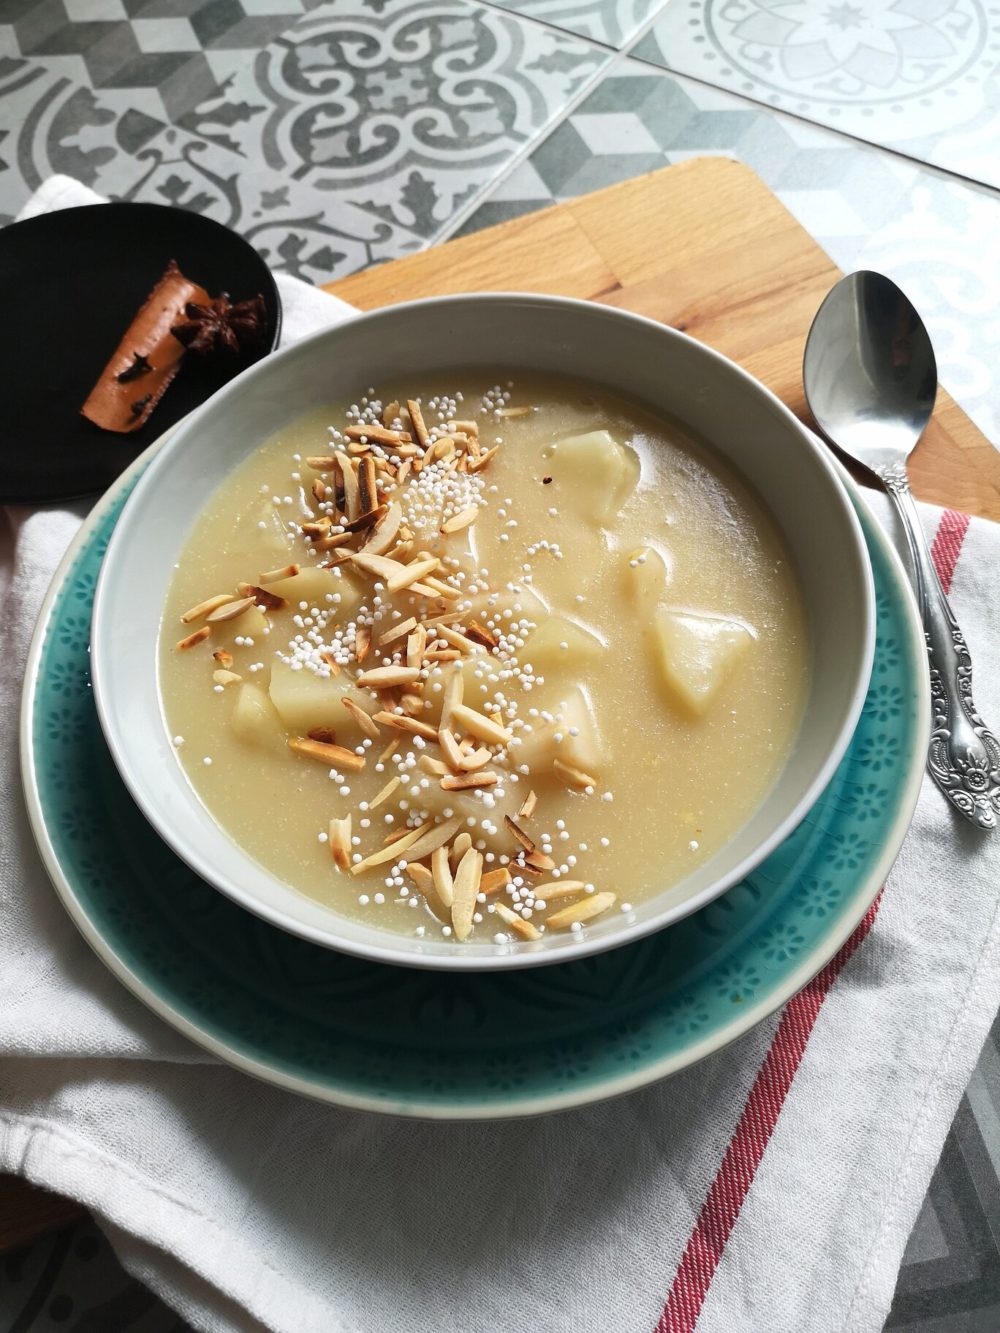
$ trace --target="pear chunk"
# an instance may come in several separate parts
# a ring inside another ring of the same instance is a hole
[[[651,617],[662,598],[669,579],[669,571],[667,563],[660,551],[647,545],[632,550],[626,555],[625,573],[628,592],[637,610],[646,618]]]
[[[640,459],[633,449],[617,442],[607,430],[601,430],[565,439],[555,444],[547,466],[556,483],[560,512],[569,511],[603,526],[607,525],[625,504],[638,484],[640,472]]]
[[[560,691],[557,702],[546,704],[538,700],[539,707],[552,714],[555,720],[531,719],[532,731],[518,730],[509,752],[512,765],[527,764],[533,772],[551,772],[556,760],[596,777],[601,767],[601,753],[597,724],[586,696],[578,685]]]
[[[244,741],[255,746],[280,752],[284,751],[286,736],[279,716],[264,689],[258,684],[244,682],[239,688],[231,719],[233,732]]]
[[[342,623],[353,618],[362,601],[362,588],[350,575],[316,566],[302,566],[298,574],[267,584],[267,591],[284,598],[288,601],[293,611],[298,611],[300,602],[305,601],[310,608],[329,609],[332,605],[336,605],[336,619]],[[326,594],[338,595],[340,599],[337,603],[327,603]]]
[[[755,631],[744,622],[694,611],[663,608],[654,615],[653,634],[661,680],[671,702],[695,717],[704,715],[719,692],[729,674],[757,636]]]
[[[557,615],[549,617],[527,636],[524,646],[517,654],[522,663],[530,663],[536,674],[547,676],[561,670],[577,671],[598,659],[607,651],[606,644],[592,631],[576,621]]]
[[[352,678],[343,672],[330,678],[321,677],[306,668],[295,670],[288,663],[276,658],[272,665],[269,690],[270,700],[288,731],[300,736],[307,736],[310,730],[321,727],[333,729],[339,744],[356,744],[362,734],[356,720],[342,704],[344,695],[359,700]]]

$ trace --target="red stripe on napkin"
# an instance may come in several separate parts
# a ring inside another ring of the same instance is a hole
[[[882,889],[857,928],[832,961],[803,990],[786,1004],[780,1023],[749,1094],[734,1133],[698,1217],[681,1260],[655,1333],[693,1333],[716,1269],[759,1166],[824,1001],[844,966],[866,937],[876,917],[882,894]],[[943,588],[948,591],[970,521],[969,516],[949,509],[943,513],[932,547],[932,557]]]

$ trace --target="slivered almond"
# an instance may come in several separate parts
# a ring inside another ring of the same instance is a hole
[[[433,576],[426,576],[421,581],[428,588],[432,590],[430,594],[449,600],[459,600],[463,595],[460,589],[456,588]]]
[[[398,400],[394,400],[386,405],[382,414],[382,424],[387,428],[391,428],[391,423],[398,417],[400,410],[400,404]]]
[[[220,667],[229,668],[233,662],[233,655],[226,650],[221,648],[214,651],[212,655],[214,660],[218,663]]]
[[[399,704],[407,715],[414,717],[423,712],[424,708],[424,700],[420,694],[410,693],[405,692],[400,695]]]
[[[471,835],[467,832],[462,832],[455,839],[449,851],[450,861],[453,872],[454,872],[465,853],[472,845],[472,840]]]
[[[495,772],[466,773],[446,776],[440,779],[440,785],[443,790],[450,791],[459,791],[473,789],[489,788],[497,784],[500,779]]]
[[[495,745],[508,745],[512,738],[512,733],[488,717],[460,703],[453,706],[451,710],[451,717],[476,738]]]
[[[392,559],[362,550],[351,554],[352,562],[360,569],[378,578],[387,580],[394,575],[404,571],[407,567]]]
[[[391,593],[399,592],[419,581],[439,567],[440,563],[436,556],[432,558],[418,561],[400,567],[400,572],[390,576],[387,581],[387,590]]]
[[[431,859],[431,868],[434,886],[442,902],[450,908],[454,901],[454,882],[449,860],[448,848],[442,845],[433,852]]]
[[[455,707],[462,704],[464,689],[464,678],[460,669],[455,667],[445,681],[442,696],[442,708],[440,724],[442,728],[450,728],[452,714]]]
[[[570,926],[575,922],[585,922],[601,914],[616,902],[616,894],[606,891],[589,895],[547,917],[546,926],[555,930]]]
[[[377,739],[381,734],[379,727],[371,715],[354,701],[344,696],[341,700],[343,706],[357,722],[362,731],[370,738]]]
[[[229,670],[220,668],[213,672],[213,680],[216,684],[225,686],[242,682],[242,676]]]
[[[231,621],[241,616],[254,605],[254,599],[250,597],[243,597],[216,608],[206,618],[206,623],[211,625]]]
[[[323,456],[310,456],[305,459],[306,465],[312,470],[323,472],[333,471],[337,465],[336,458],[333,454]]]
[[[278,610],[286,606],[286,599],[265,589],[249,583],[242,582],[237,585],[237,590],[241,596],[251,597],[256,605],[266,610]]]
[[[501,902],[494,906],[493,913],[502,920],[516,933],[526,940],[537,940],[541,938],[541,932],[529,921],[525,919]]]
[[[370,650],[371,644],[371,630],[370,626],[360,624],[356,625],[355,636],[355,657],[359,664],[364,662]]]
[[[367,513],[376,509],[379,503],[376,485],[376,473],[374,459],[368,455],[360,460],[358,473],[359,493],[359,503],[362,514]]]
[[[448,648],[449,649],[439,649],[429,650],[425,655],[424,660],[429,662],[440,663],[454,662],[461,658],[463,654],[457,650]]]
[[[451,626],[462,619],[464,613],[455,611],[452,611],[438,615],[423,622],[428,629],[437,628],[443,625]]]
[[[397,624],[380,636],[379,641],[379,645],[386,645],[406,635],[416,627],[417,622],[415,618],[411,616]]]
[[[345,872],[350,869],[352,849],[352,817],[349,813],[342,818],[334,818],[330,819],[328,836],[332,856],[338,869]]]
[[[492,651],[498,646],[498,640],[488,628],[473,620],[465,629],[466,636],[473,642]]]
[[[404,459],[403,463],[398,468],[396,474],[396,482],[397,488],[402,486],[408,477],[411,467],[410,459]]]
[[[522,803],[517,813],[518,819],[530,819],[534,813],[537,803],[537,797],[535,791],[529,791],[528,795]]]
[[[422,665],[426,644],[426,631],[422,625],[418,625],[408,636],[406,646],[406,663],[408,667],[418,668]]]
[[[427,825],[422,825],[416,829],[409,830],[385,847],[371,854],[360,862],[354,863],[351,867],[351,873],[356,875],[376,865],[383,864],[388,861],[396,860],[401,852],[409,850],[410,846],[415,846],[425,833]],[[414,860],[422,858],[414,856]]]
[[[443,903],[436,889],[431,871],[424,865],[419,863],[413,864],[407,864],[406,872],[417,889],[424,897],[435,916],[444,924],[451,924],[450,907]]]
[[[414,542],[409,539],[404,539],[399,541],[386,552],[386,558],[396,561],[397,563],[404,564],[411,554],[413,549]]]
[[[467,528],[476,522],[479,512],[479,507],[475,505],[467,507],[444,522],[439,529],[442,534],[452,534]]]
[[[327,664],[330,669],[332,676],[340,675],[341,667],[332,653],[328,651],[324,651],[319,654],[321,660]]]
[[[383,840],[382,845],[386,847],[398,842],[412,831],[407,825],[403,826],[389,833]]]
[[[446,423],[449,430],[453,432],[458,432],[473,436],[477,436],[479,431],[478,423],[474,420],[454,420]]]
[[[536,848],[527,854],[525,858],[526,866],[538,871],[550,871],[555,868],[556,863],[549,855],[541,851]]]
[[[321,505],[325,503],[329,497],[328,493],[330,489],[322,478],[316,477],[312,483],[310,489],[313,498],[317,505]]]
[[[461,767],[464,756],[452,732],[447,728],[440,728],[437,734],[438,742],[447,763],[452,770],[456,772],[461,771]]]
[[[358,483],[353,462],[346,453],[338,451],[336,457],[344,492],[347,516],[349,520],[356,520],[360,513],[360,503]]]
[[[504,822],[505,825],[529,855],[535,851],[535,843],[515,822],[509,815],[504,815]]]
[[[336,743],[336,735],[335,730],[329,727],[321,726],[310,729],[307,735],[308,739],[325,743],[332,744]]]
[[[482,453],[479,457],[469,460],[467,467],[468,472],[473,473],[477,472],[486,466],[499,449],[499,445],[494,447]]]
[[[384,801],[388,799],[401,784],[401,777],[395,776],[387,783],[369,803],[369,810],[373,810]]]
[[[364,441],[387,445],[403,444],[410,443],[412,438],[407,432],[393,430],[377,424],[362,423],[346,427],[343,433],[347,439],[357,441]]]
[[[180,618],[182,624],[188,624],[208,615],[221,606],[234,600],[232,594],[218,594],[202,601],[184,613]]]
[[[337,549],[350,543],[354,536],[349,530],[340,533],[323,536],[311,542],[310,549],[321,552]]]
[[[433,628],[440,638],[464,655],[471,655],[475,647],[465,635],[445,624],[438,624]]]
[[[406,405],[416,439],[422,449],[427,449],[429,438],[419,402],[413,400],[407,400]]]
[[[437,730],[432,726],[415,718],[386,711],[374,714],[374,721],[403,732],[421,736],[427,739],[437,739]]]
[[[362,686],[378,689],[383,689],[403,685],[411,684],[420,678],[420,669],[400,666],[376,667],[357,676],[357,683]]]
[[[490,752],[487,748],[481,748],[468,752],[463,752],[458,767],[464,772],[472,772],[481,768],[493,758]]]
[[[448,767],[445,763],[426,754],[422,754],[418,760],[417,765],[425,774],[438,777],[445,775],[450,771]]]
[[[283,567],[258,574],[257,585],[262,586],[296,576],[300,571],[300,566],[296,564],[290,564]]]
[[[575,880],[554,880],[541,883],[537,883],[532,886],[532,891],[536,899],[549,901],[582,893],[587,886],[583,881]]]
[[[185,651],[190,649],[206,639],[210,633],[208,626],[203,626],[177,642],[176,647],[178,651]]]
[[[341,768],[358,771],[365,767],[365,758],[338,745],[322,742],[300,737],[292,737],[287,740],[288,747],[301,756],[322,763],[331,768]]]
[[[377,762],[384,763],[393,754],[400,744],[400,738],[396,737],[390,741],[379,756]]]
[[[385,512],[360,550],[371,555],[384,555],[394,544],[402,522],[402,510],[398,502],[392,501],[387,506]]]
[[[511,882],[512,877],[506,866],[487,872],[482,876],[480,884],[480,893],[488,897],[500,892]]]
[[[421,837],[407,847],[407,860],[422,860],[435,851],[439,847],[449,842],[461,823],[461,818],[454,817],[425,831]]]
[[[333,523],[329,516],[324,516],[318,519],[308,521],[300,526],[300,533],[308,540],[313,541],[323,537],[328,534]]]
[[[346,533],[355,533],[374,526],[385,513],[387,506],[379,504],[374,508],[360,511],[360,500],[359,502],[359,514],[352,520],[344,518],[339,524]]]
[[[562,781],[569,787],[580,790],[597,787],[597,780],[585,772],[565,763],[557,757],[553,762],[553,770]]]
[[[456,938],[460,941],[467,939],[471,931],[478,893],[483,861],[482,854],[470,847],[463,856],[455,873],[453,885],[452,923]]]
[[[497,414],[500,418],[509,419],[520,419],[531,415],[535,409],[531,406],[525,405],[503,408],[497,410]]]
[[[410,594],[422,597],[429,600],[439,599],[440,595],[434,589],[423,582],[417,581],[404,591]]]
[[[352,456],[370,456],[370,447],[367,442],[363,443],[353,441],[349,441],[346,447],[347,453]]]

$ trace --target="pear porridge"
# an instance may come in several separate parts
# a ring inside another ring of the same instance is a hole
[[[808,638],[800,592],[773,522],[743,482],[680,428],[591,385],[517,370],[510,379],[465,372],[439,382],[370,388],[355,403],[313,413],[281,431],[241,465],[199,514],[174,572],[161,629],[160,689],[175,750],[200,798],[225,831],[268,870],[304,894],[367,923],[412,934],[510,943],[613,918],[676,883],[729,840],[765,798],[793,746],[807,685]]]

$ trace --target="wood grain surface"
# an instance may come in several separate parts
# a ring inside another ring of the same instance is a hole
[[[801,379],[801,358],[808,327],[823,297],[840,275],[832,261],[748,167],[724,158],[690,160],[327,285],[330,291],[364,310],[431,295],[492,290],[544,292],[600,301],[634,311],[684,331],[731,357],[761,380],[807,422]],[[1000,455],[943,390],[931,424],[912,459],[913,489],[920,498],[1000,520]],[[76,1204],[31,1188],[15,1177],[0,1177],[0,1249],[15,1248],[47,1229],[64,1224],[82,1211]]]

